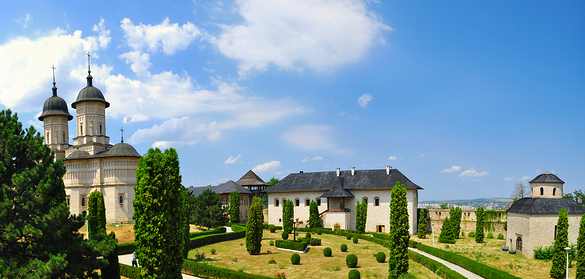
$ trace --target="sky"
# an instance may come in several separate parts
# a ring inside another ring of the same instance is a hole
[[[585,188],[585,1],[379,1],[341,0],[337,1],[289,0],[185,1],[103,1],[16,1],[0,10],[0,108],[17,111],[20,121],[41,131],[40,115],[44,101],[51,96],[53,64],[58,94],[70,105],[86,84],[88,51],[91,55],[92,84],[101,90],[108,102],[106,132],[112,144],[120,143],[124,128],[124,140],[144,155],[150,147],[175,148],[179,154],[183,186],[215,185],[240,178],[250,169],[266,181],[300,171],[310,172],[344,170],[396,168],[424,190],[419,192],[419,200],[471,199],[510,196],[517,182],[526,184],[540,173],[550,170],[565,182],[565,193]],[[75,136],[75,121],[69,123],[70,144]]]

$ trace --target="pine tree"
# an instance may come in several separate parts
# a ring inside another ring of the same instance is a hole
[[[427,220],[424,209],[420,209],[419,212],[418,229],[417,234],[418,238],[422,239],[426,238]]]
[[[405,186],[397,182],[391,191],[390,216],[390,235],[389,240],[390,246],[389,248],[390,252],[388,260],[389,264],[389,278],[397,278],[407,273],[409,268],[408,257],[408,242],[410,237],[409,230],[409,223],[407,207],[408,203],[406,197],[407,192]]]
[[[452,207],[450,211],[451,221],[451,238],[455,241],[456,241],[457,237],[458,239],[461,232],[461,227],[462,209],[458,206],[454,208]]]
[[[356,211],[355,209],[356,218],[355,216],[356,221],[355,230],[359,232],[363,232],[364,228],[363,217],[363,208],[361,203],[359,202],[361,201],[357,201],[356,204]]]
[[[246,228],[246,249],[250,255],[259,255],[261,248],[261,243],[263,235],[263,207],[261,199],[257,197],[254,197],[250,210],[249,219]]]
[[[440,235],[438,241],[441,243],[455,243],[455,239],[453,237],[453,221],[451,218],[447,217],[443,220],[443,222]]]
[[[292,200],[285,200],[283,203],[283,214],[282,218],[283,224],[283,231],[289,234],[294,231],[293,230],[294,206]]]
[[[585,279],[585,213],[581,218],[580,225],[579,234],[577,242],[577,255],[576,259],[577,263],[576,278],[579,279]]]
[[[476,211],[476,230],[474,238],[475,238],[476,243],[482,243],[484,238],[484,211],[482,206],[478,206],[478,207]]]
[[[367,202],[366,200],[362,200],[362,218],[361,222],[362,228],[360,231],[360,232],[364,233],[366,228],[367,220],[367,206],[368,208]]]
[[[231,192],[230,197],[230,205],[229,210],[230,218],[230,222],[235,223],[240,223],[240,195],[239,191],[236,190]]]
[[[120,268],[118,256],[118,249],[117,240],[114,232],[111,232],[107,237],[110,239],[115,240],[116,244],[114,250],[106,256],[104,258],[108,261],[108,265],[104,268],[101,269],[101,277],[103,278],[114,279],[120,279]]]
[[[183,191],[179,166],[179,160],[177,152],[172,148],[168,149],[163,152],[157,148],[150,148],[145,156],[141,158],[137,170],[137,186],[135,190],[134,210],[136,255],[142,267],[141,277],[156,278],[182,278],[181,271],[183,260],[183,250],[185,243],[185,239],[183,231],[183,217],[181,192]]]
[[[206,227],[209,229],[216,226],[225,225],[227,221],[226,212],[227,208],[223,206],[219,196],[220,195],[209,189],[206,189],[198,196],[194,199],[193,207],[194,207],[193,219],[193,223],[200,226]]]
[[[190,248],[190,218],[191,212],[190,194],[187,189],[183,189],[181,193],[181,197],[183,224],[183,235],[185,244],[183,247],[183,258],[186,259],[188,255]]]
[[[98,191],[94,191],[89,195],[88,200],[88,214],[89,238],[92,239],[96,237],[100,234],[106,234],[106,222],[105,205],[103,196],[102,192]]]
[[[314,228],[321,227],[321,221],[319,215],[317,203],[313,200],[310,204],[309,215],[309,224],[310,228]]]
[[[558,216],[557,230],[557,234],[554,243],[554,249],[552,262],[553,262],[552,266],[550,270],[550,276],[553,278],[564,278],[566,271],[566,253],[564,249],[566,247],[568,247],[568,214],[566,209],[561,209]]]
[[[114,242],[109,239],[85,241],[78,231],[84,224],[86,215],[71,215],[67,205],[64,184],[62,178],[66,171],[63,160],[54,161],[54,154],[48,146],[43,145],[43,137],[32,127],[23,130],[17,116],[9,110],[0,111],[0,274],[1,278],[93,278],[98,275],[95,271],[105,266],[106,260],[97,257],[109,254],[114,248]]]

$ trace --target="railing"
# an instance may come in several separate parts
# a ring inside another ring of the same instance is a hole
[[[320,216],[328,212],[350,212],[350,208],[345,208],[343,209],[330,209],[326,210],[321,213],[320,212]]]

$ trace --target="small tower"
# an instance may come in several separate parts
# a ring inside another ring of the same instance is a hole
[[[544,172],[529,182],[531,187],[531,198],[563,198],[563,188],[564,182],[560,179],[554,174],[550,172]]]
[[[76,101],[72,104],[72,108],[76,109],[77,120],[76,127],[76,138],[74,138],[74,145],[82,147],[82,150],[87,151],[91,156],[105,150],[109,147],[109,138],[106,134],[105,109],[111,105],[105,99],[101,91],[97,88],[93,86],[90,65],[90,56],[88,52],[88,67],[87,86],[81,90],[78,94]]]
[[[55,78],[55,67],[53,67],[53,84],[52,91],[53,95],[45,101],[42,114],[37,118],[44,123],[44,130],[45,144],[55,151],[55,159],[61,159],[65,158],[65,149],[69,148],[68,127],[68,121],[72,120],[73,116],[69,114],[66,101],[57,95],[57,90]]]

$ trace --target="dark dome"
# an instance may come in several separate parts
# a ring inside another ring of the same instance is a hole
[[[114,145],[112,148],[105,152],[99,154],[98,156],[101,157],[141,157],[141,155],[136,151],[134,147],[129,144],[125,143],[121,143]]]
[[[536,183],[540,182],[549,183],[565,183],[554,174],[550,172],[545,172],[539,175],[531,181],[528,183]]]
[[[59,115],[65,116],[69,119],[67,120],[72,120],[73,118],[69,113],[68,111],[67,104],[64,99],[55,95],[46,100],[43,107],[43,111],[42,114],[37,118],[41,121],[43,121],[44,117],[48,116]]]
[[[72,108],[76,108],[76,104],[80,102],[87,101],[100,101],[104,103],[105,103],[105,107],[107,108],[111,105],[105,100],[104,96],[100,90],[92,85],[92,79],[91,75],[88,75],[87,79],[88,81],[88,85],[80,91],[75,102],[73,103],[72,104]]]
[[[79,151],[79,150],[72,153],[66,158],[67,160],[76,159],[82,159],[89,158],[90,156],[90,154],[88,152],[84,151]]]

